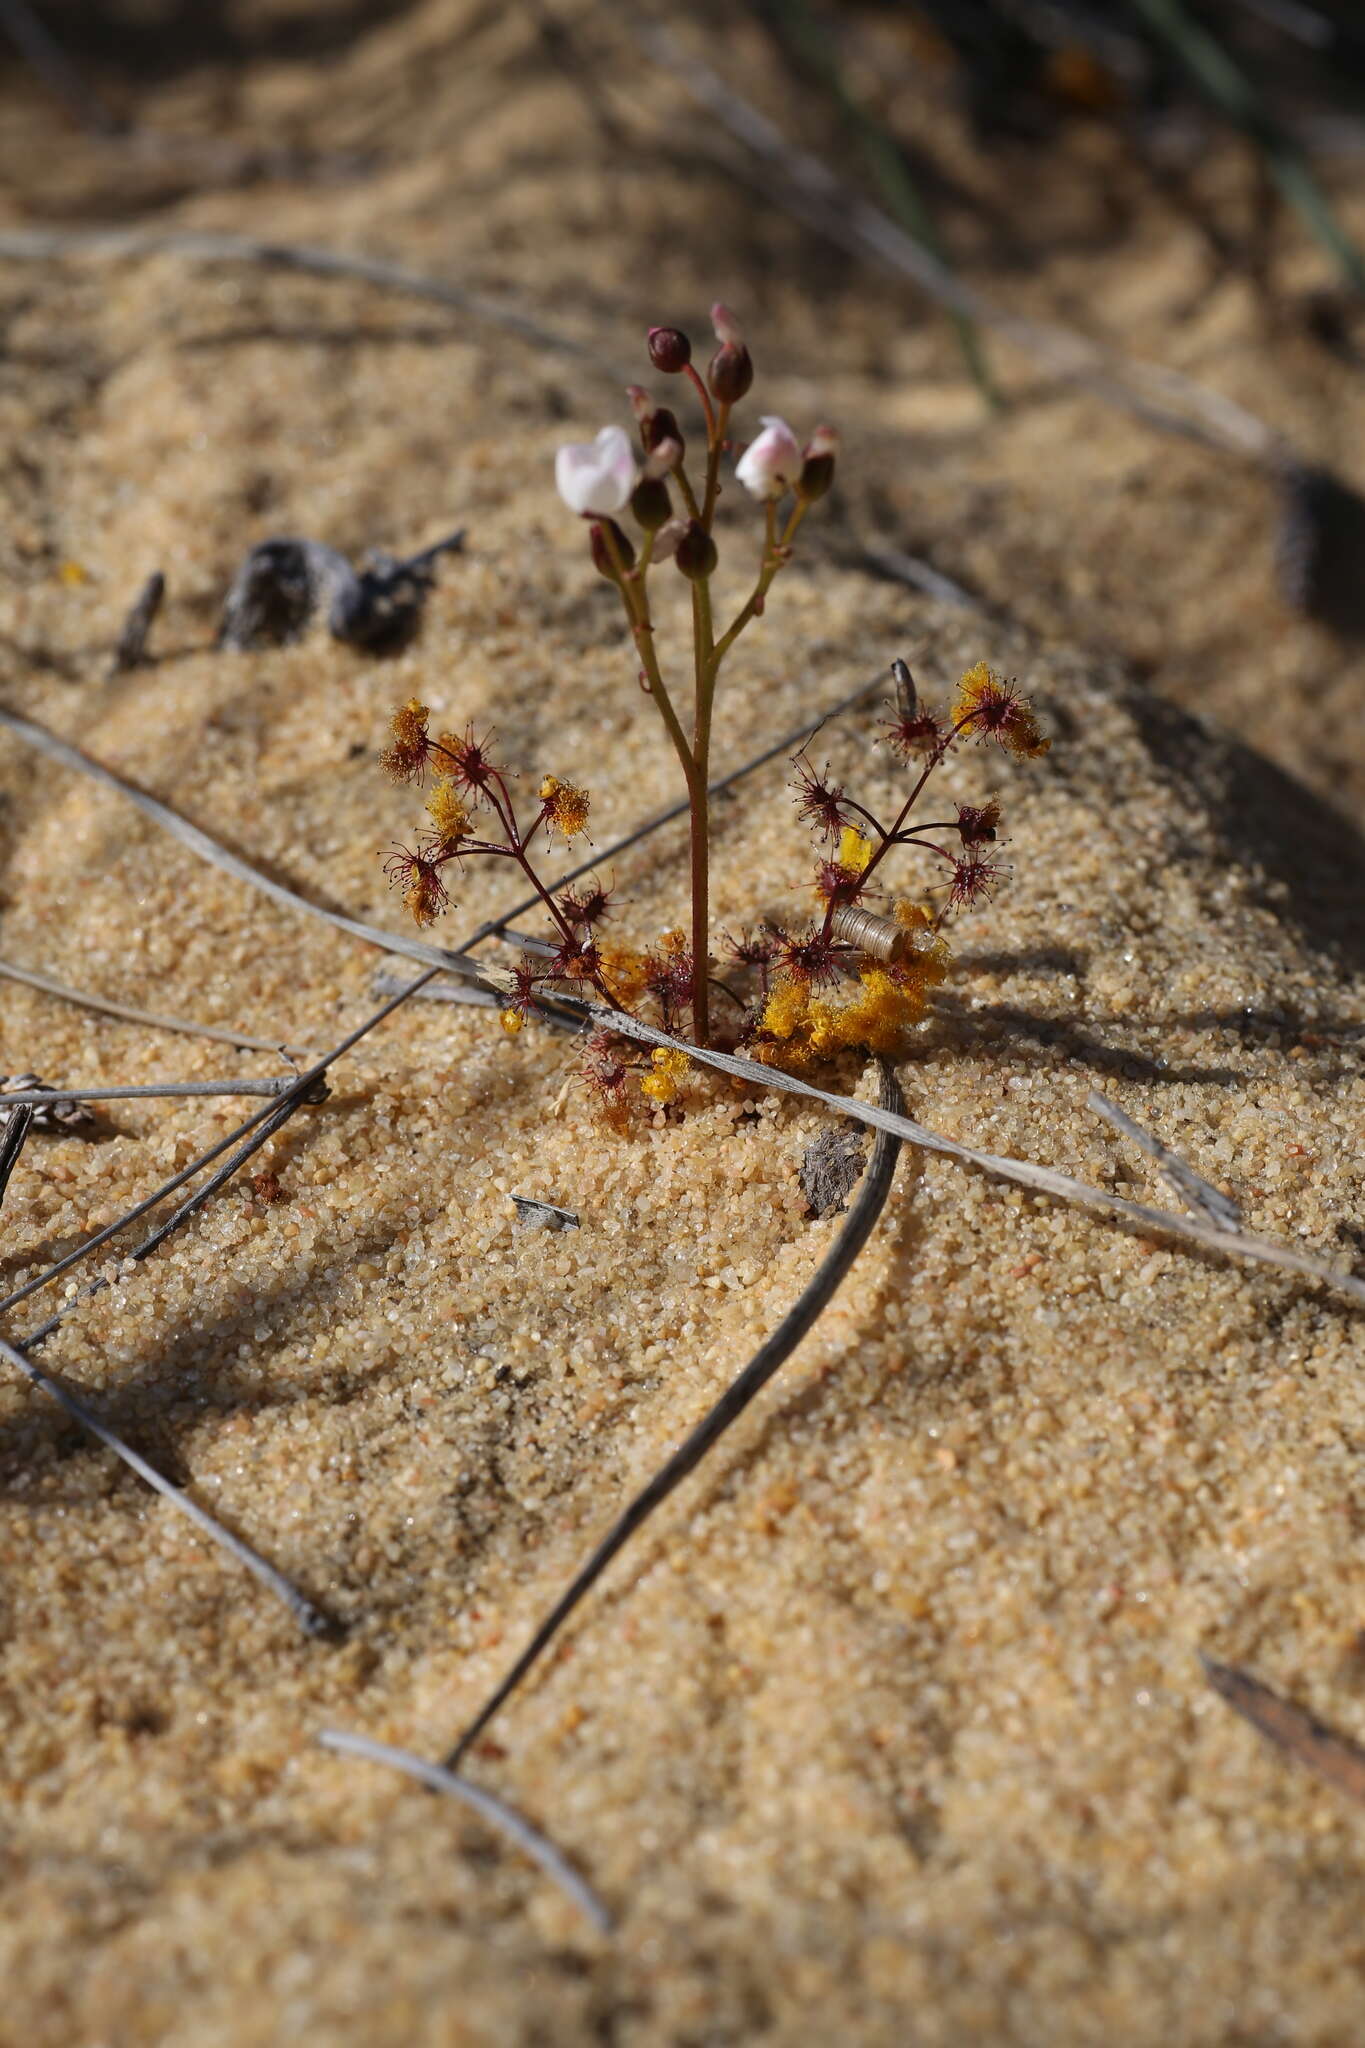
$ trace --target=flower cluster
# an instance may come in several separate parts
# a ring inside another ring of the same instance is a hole
[[[680,379],[700,409],[703,445],[698,465],[689,469],[688,436],[673,406],[658,405],[640,385],[628,389],[637,429],[637,445],[619,425],[604,426],[591,442],[561,447],[556,458],[556,483],[566,504],[589,523],[589,555],[597,571],[616,587],[637,650],[640,683],[653,702],[684,774],[691,824],[691,937],[686,1008],[698,1044],[710,1038],[709,874],[710,832],[708,792],[713,702],[722,665],[741,633],[763,613],[769,589],[788,560],[806,512],[832,485],[838,442],[834,429],[820,425],[804,443],[782,418],[761,414],[759,431],[737,455],[733,476],[763,508],[763,533],[752,590],[732,620],[721,629],[713,613],[711,582],[721,559],[716,524],[724,459],[732,454],[731,415],[753,386],[754,363],[742,330],[731,309],[718,302],[711,310],[716,344],[702,373],[694,364],[691,338],[674,326],[651,328],[647,352],[657,373]],[[686,656],[693,696],[687,704],[667,675],[655,639],[650,577],[669,564],[692,588],[693,643]]]

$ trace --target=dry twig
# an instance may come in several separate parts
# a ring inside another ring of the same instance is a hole
[[[127,1255],[130,1261],[144,1261],[169,1235],[201,1207],[272,1137],[280,1130],[300,1106],[302,1098],[295,1097],[284,1103],[258,1127],[211,1177]],[[101,1274],[68,1299],[58,1311],[24,1338],[25,1346],[31,1350],[53,1333],[77,1305],[112,1286],[112,1280]],[[52,1269],[0,1305],[1,1311],[36,1285],[46,1284],[55,1275],[56,1269]],[[94,1244],[93,1240],[62,1263],[69,1266],[76,1256],[85,1257]],[[126,1216],[110,1229],[124,1228],[130,1218]]]
[[[1200,1661],[1210,1685],[1237,1712],[1270,1741],[1313,1772],[1357,1800],[1365,1800],[1365,1748],[1322,1723],[1314,1715],[1278,1695],[1239,1668],[1218,1663],[1200,1652]]]
[[[1097,1091],[1092,1091],[1086,1100],[1088,1106],[1136,1144],[1153,1159],[1177,1195],[1191,1208],[1220,1230],[1234,1232],[1240,1229],[1242,1214],[1236,1202],[1202,1177],[1182,1158]]]
[[[0,1109],[7,1110],[10,1104],[32,1107],[46,1106],[53,1101],[54,1094],[63,1102],[81,1103],[98,1101],[149,1098],[157,1099],[277,1096],[293,1084],[297,1076],[291,1075],[262,1078],[243,1078],[231,1081],[165,1081],[139,1085],[19,1089],[6,1089],[0,1099]]]
[[[195,854],[290,909],[302,911],[381,948],[451,972],[477,976],[478,970],[453,955],[403,934],[387,932],[315,904],[267,876],[166,805],[43,726],[0,705],[0,725],[43,754],[118,792]]]
[[[307,1636],[335,1636],[337,1624],[252,1548],[202,1508],[186,1491],[169,1481],[111,1429],[65,1384],[37,1367],[20,1348],[0,1337],[0,1354],[104,1444],[147,1483],[285,1603]]]
[[[793,1093],[821,1103],[859,1121],[890,1132],[929,1151],[973,1165],[999,1177],[1097,1213],[1211,1249],[1217,1253],[1301,1274],[1365,1306],[1365,1280],[1278,1242],[1131,1201],[1094,1187],[1040,1163],[994,1154],[949,1139],[908,1118],[853,1098],[834,1094],[771,1066],[682,1041],[622,1012],[562,998],[595,1025],[649,1045],[678,1048],[694,1060],[766,1088]],[[488,978],[498,985],[502,971],[488,969]]]
[[[797,1347],[833,1297],[872,1232],[889,1195],[901,1141],[895,1135],[880,1129],[858,1197],[828,1252],[787,1315],[704,1418],[618,1518],[533,1635],[531,1641],[458,1740],[446,1762],[454,1770],[507,1698],[511,1695],[630,1537],[699,1465],[706,1454],[753,1401]],[[889,1116],[903,1105],[899,1083],[890,1063],[880,1060],[880,1101]]]
[[[23,1107],[10,1114],[0,1129],[0,1203],[3,1203],[8,1184],[28,1136],[35,1114],[33,1107]]]
[[[433,1790],[464,1803],[510,1839],[544,1871],[603,1934],[611,1931],[611,1918],[603,1902],[554,1845],[507,1802],[449,1770],[423,1760],[411,1752],[359,1735],[327,1728],[315,1738],[323,1748],[394,1768]]]
[[[44,974],[0,958],[0,975],[20,982],[64,1001],[127,1021],[191,1036],[196,1036],[244,1049],[275,1053],[284,1050],[279,1043],[217,1026],[207,1025],[144,1010],[65,985]]]

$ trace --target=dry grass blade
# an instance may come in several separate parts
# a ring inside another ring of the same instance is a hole
[[[0,976],[15,980],[64,1001],[126,1021],[190,1036],[201,1037],[238,1048],[278,1054],[283,1049],[278,1041],[271,1041],[219,1026],[206,1025],[129,1006],[61,983],[46,975],[0,958]]]
[[[63,1102],[85,1102],[147,1098],[160,1099],[279,1096],[297,1078],[291,1074],[282,1077],[244,1078],[234,1081],[171,1081],[132,1085],[29,1090],[5,1090],[4,1105],[36,1107],[51,1104],[55,1092]]]
[[[1315,1716],[1281,1697],[1237,1667],[1217,1663],[1200,1652],[1200,1660],[1209,1683],[1230,1706],[1275,1745],[1322,1778],[1358,1800],[1365,1800],[1365,1748],[1321,1723]]]
[[[761,169],[754,178],[768,198],[849,253],[872,258],[904,276],[953,313],[994,330],[1048,369],[1160,428],[1278,468],[1291,454],[1281,435],[1241,406],[1178,372],[1114,355],[1074,330],[1017,315],[989,299],[946,268],[896,220],[846,186],[814,155],[789,143],[778,128],[706,65],[691,56],[666,26],[631,20],[631,29],[654,62],[667,69],[722,128],[756,158]]]
[[[1236,1232],[1240,1227],[1242,1219],[1240,1207],[1229,1197],[1202,1177],[1182,1158],[1097,1091],[1091,1091],[1086,1104],[1136,1144],[1154,1160],[1178,1196],[1220,1230]]]
[[[23,1284],[0,1302],[0,1314],[4,1314],[88,1257],[179,1189],[275,1112],[267,1108],[224,1137],[117,1219],[103,1228],[41,1273]]]
[[[786,1362],[836,1293],[874,1228],[889,1195],[900,1145],[898,1137],[880,1130],[860,1191],[826,1256],[781,1323],[699,1424],[622,1513],[535,1632],[532,1639],[454,1746],[446,1762],[453,1770],[540,1657],[629,1538],[677,1488]],[[880,1060],[881,1103],[890,1114],[903,1102],[894,1068]]]
[[[23,1351],[0,1336],[0,1355],[117,1455],[150,1486],[170,1502],[216,1544],[242,1565],[287,1606],[305,1633],[314,1637],[336,1635],[338,1625],[252,1548],[197,1504],[186,1492],[169,1481],[117,1435],[65,1385],[32,1363]]]
[[[200,1208],[259,1150],[279,1131],[301,1105],[296,1097],[284,1104],[259,1127],[192,1196],[178,1208],[128,1255],[132,1261],[142,1262],[176,1229]],[[113,1283],[101,1274],[90,1282],[43,1324],[28,1334],[24,1341],[30,1350],[51,1335],[78,1304],[103,1291]]]
[[[428,969],[373,1012],[322,1059],[300,1075],[276,1105],[263,1108],[125,1214],[0,1302],[0,1315],[51,1282],[178,1189],[202,1169],[272,1119],[277,1119],[258,1141],[262,1143],[301,1103],[315,1098],[332,1065],[431,980],[437,969]],[[231,1165],[233,1172],[259,1145],[253,1144],[236,1155]],[[215,1178],[207,1193],[228,1177],[226,1171]],[[188,1207],[171,1220],[170,1227],[189,1211]],[[151,1241],[139,1249],[143,1254],[153,1246]],[[155,1241],[166,1234],[162,1229]]]
[[[907,1118],[847,1096],[835,1095],[773,1067],[677,1039],[627,1015],[584,1003],[580,1010],[595,1024],[648,1045],[679,1048],[694,1060],[771,1089],[793,1093],[820,1102],[846,1116],[894,1134],[926,1150],[973,1165],[999,1177],[1100,1214],[1211,1249],[1221,1256],[1231,1256],[1301,1274],[1365,1306],[1365,1280],[1279,1242],[1220,1227],[1197,1218],[1161,1210],[1113,1195],[1039,1163],[986,1152],[941,1135]]]
[[[864,539],[858,542],[862,556],[880,573],[919,591],[940,603],[981,613],[985,608],[978,599],[963,587],[928,563],[902,550],[879,542]]]
[[[166,805],[38,723],[0,706],[0,726],[47,756],[120,793],[195,854],[286,907],[323,920],[371,944],[451,972],[476,975],[478,970],[451,954],[403,934],[391,933],[319,906],[274,881]]]
[[[0,260],[41,261],[80,255],[126,262],[141,257],[168,254],[209,263],[243,262],[339,280],[361,282],[398,295],[447,306],[484,325],[512,333],[538,348],[570,357],[620,384],[629,376],[587,345],[547,327],[524,313],[447,280],[429,277],[383,260],[318,246],[277,243],[236,234],[194,230],[86,227],[55,229],[19,229],[0,232]]]
[[[2,1203],[9,1182],[33,1123],[35,1112],[32,1106],[24,1106],[9,1114],[0,1128],[0,1203]]]
[[[605,1904],[554,1845],[506,1801],[448,1770],[423,1760],[412,1752],[340,1730],[324,1729],[315,1738],[322,1747],[396,1769],[429,1788],[465,1804],[511,1840],[545,1872],[601,1932],[610,1933],[612,1924]]]

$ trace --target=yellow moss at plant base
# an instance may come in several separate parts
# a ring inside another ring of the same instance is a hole
[[[837,857],[838,865],[852,874],[861,876],[872,860],[876,849],[872,841],[862,836],[853,825],[845,825],[842,830]]]
[[[652,1052],[653,1071],[641,1080],[641,1091],[660,1106],[667,1106],[676,1100],[688,1072],[690,1063],[687,1054],[677,1048],[659,1047]]]
[[[868,962],[860,971],[859,987],[837,1002],[814,993],[809,984],[794,978],[778,982],[764,1006],[762,1023],[772,1042],[754,1047],[754,1056],[764,1063],[804,1069],[845,1049],[858,1049],[898,1058],[906,1052],[908,1031],[923,1018],[928,975],[896,978],[884,968]]]
[[[638,1000],[646,990],[649,965],[647,956],[633,947],[621,943],[605,942],[598,946],[599,967],[605,982],[620,1003],[628,1007]]]

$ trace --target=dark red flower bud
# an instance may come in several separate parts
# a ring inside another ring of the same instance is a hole
[[[718,551],[713,540],[698,520],[688,520],[686,529],[678,541],[675,557],[678,568],[690,580],[695,581],[713,574],[718,562]]]
[[[821,425],[812,437],[804,452],[805,457],[798,485],[798,493],[808,501],[814,501],[824,496],[832,484],[839,441],[836,429]]]
[[[639,525],[647,532],[655,532],[667,522],[673,512],[669,489],[662,479],[646,475],[637,485],[631,499],[632,513]]]
[[[749,351],[743,343],[724,342],[720,345],[710,359],[707,372],[707,383],[712,396],[723,404],[732,405],[742,399],[751,387],[753,379],[753,365]]]
[[[691,361],[692,349],[689,337],[680,330],[670,327],[653,327],[648,332],[649,354],[654,367],[661,372],[671,374],[681,373]]]
[[[662,407],[653,412],[643,429],[644,442],[647,452],[652,452],[666,440],[674,440],[678,445],[680,453],[677,460],[681,460],[681,452],[684,446],[683,436],[675,415],[670,409]]]
[[[593,523],[590,529],[591,560],[599,573],[610,581],[619,582],[618,561],[626,570],[633,566],[635,559],[635,550],[624,530],[613,520],[604,518]],[[615,544],[615,558],[607,540],[608,529]]]

